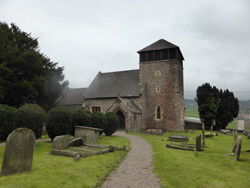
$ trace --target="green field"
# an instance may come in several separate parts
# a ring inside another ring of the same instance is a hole
[[[112,145],[117,145],[118,147],[127,146],[127,151],[117,151],[110,153],[102,155],[95,156],[84,158],[78,161],[74,161],[73,157],[56,156],[50,154],[51,143],[36,143],[33,161],[32,171],[13,175],[0,177],[0,187],[3,188],[10,187],[8,188],[31,187],[37,188],[50,187],[57,187],[64,188],[73,187],[77,188],[88,187],[99,187],[108,175],[125,157],[127,153],[130,148],[130,141],[124,137],[112,136],[109,137],[105,136],[101,136],[98,144],[107,146]],[[2,164],[3,156],[5,147],[0,147],[0,167]]]
[[[185,117],[190,117],[199,118],[198,109],[197,107],[192,107],[194,108],[188,107],[185,109]],[[226,128],[229,129],[237,129],[238,127],[238,122],[239,121],[235,120],[231,122],[231,124],[230,122]]]
[[[170,141],[166,141],[171,134],[187,135],[191,144],[195,144],[195,137],[202,132],[200,131],[195,131],[195,133],[177,132],[169,132],[163,136],[141,134],[139,133],[128,133],[131,134],[136,135],[146,139],[151,145],[154,152],[154,159],[153,164],[154,168],[154,172],[160,179],[164,187],[199,188],[217,187],[234,188],[246,188],[250,187],[249,175],[250,165],[250,153],[245,151],[250,150],[250,140],[243,136],[243,139],[240,157],[240,161],[235,161],[233,156],[224,156],[224,154],[230,154],[230,150],[234,142],[233,136],[214,136],[212,141],[209,137],[205,139],[206,148],[195,156],[194,151],[188,151],[166,148],[166,144]]]

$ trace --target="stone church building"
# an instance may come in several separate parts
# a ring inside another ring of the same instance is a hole
[[[130,131],[138,131],[152,128],[164,130],[179,131],[184,130],[184,97],[183,74],[183,62],[184,58],[179,47],[163,39],[161,39],[137,52],[139,55],[139,68],[140,69],[105,73],[99,72],[94,79],[88,88],[69,89],[58,101],[55,105],[62,105],[70,107],[72,109],[79,109],[83,108],[92,112],[97,111],[104,113],[110,111],[115,113],[119,116],[120,124],[119,129],[124,129]]]

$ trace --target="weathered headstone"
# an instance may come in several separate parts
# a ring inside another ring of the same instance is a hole
[[[230,152],[234,152],[236,148],[237,144],[237,140],[239,138],[236,138],[236,140],[235,140],[233,145],[230,151]]]
[[[89,144],[95,144],[96,143],[95,134],[93,133],[88,133],[86,136],[86,143]]]
[[[203,144],[202,143],[203,147],[206,147],[205,142],[205,127],[203,122],[202,124],[202,132]]]
[[[52,148],[53,149],[58,149],[60,150],[65,149],[67,148],[69,144],[68,137],[67,135],[61,135],[63,136],[58,136],[53,139]]]
[[[237,146],[235,152],[234,159],[235,161],[239,161],[240,154],[241,150],[242,142],[242,137],[240,136],[238,136],[237,141]]]
[[[2,164],[1,175],[1,176],[5,176],[14,174],[19,173],[31,171],[34,151],[36,139],[35,134],[30,129],[24,128],[20,128],[11,132],[6,141],[6,143],[3,160]]]
[[[196,135],[196,151],[201,151],[201,135],[200,133],[197,137]]]

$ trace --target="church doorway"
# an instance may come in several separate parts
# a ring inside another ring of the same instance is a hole
[[[117,111],[116,113],[119,118],[119,123],[118,130],[125,130],[125,117],[122,111],[118,110],[120,111]]]

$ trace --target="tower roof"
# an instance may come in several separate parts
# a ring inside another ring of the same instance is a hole
[[[175,48],[179,48],[179,47],[163,39],[161,39],[148,46],[139,51],[138,52],[138,53],[148,51],[160,50],[165,49]]]

